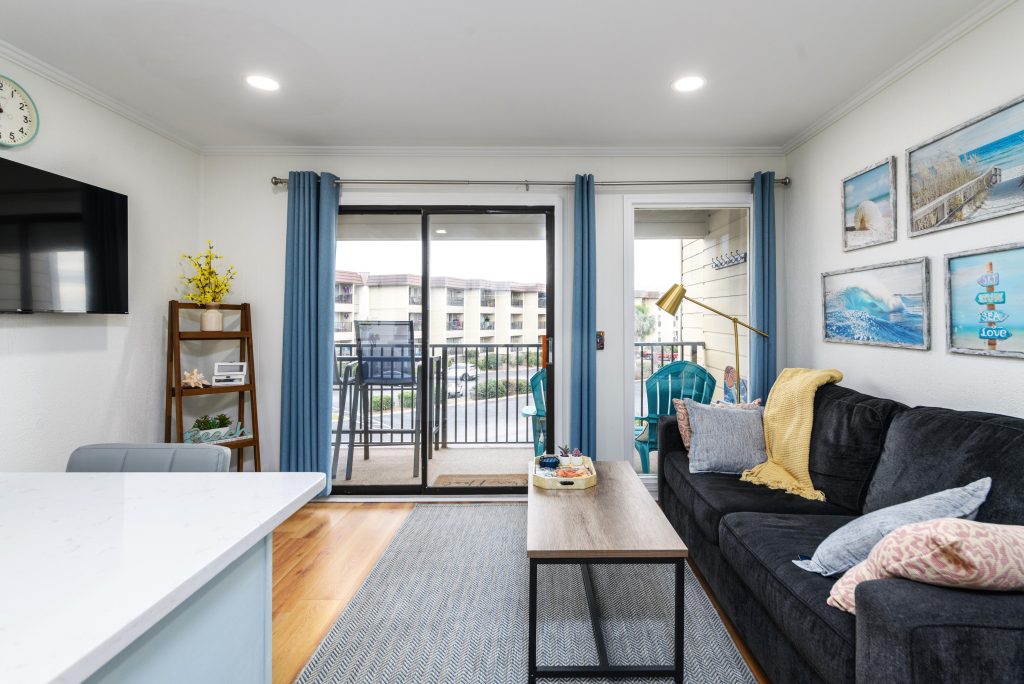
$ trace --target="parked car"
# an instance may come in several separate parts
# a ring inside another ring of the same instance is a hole
[[[465,381],[476,380],[478,372],[476,366],[472,364],[455,364],[452,370],[449,374],[450,377],[454,376],[456,379]]]
[[[661,351],[655,352],[649,349],[644,349],[642,352],[642,359],[649,359],[653,358],[659,361],[673,361],[679,359],[679,351]]]
[[[447,385],[447,396],[450,398],[464,396],[465,390],[465,381],[455,378],[450,378]]]

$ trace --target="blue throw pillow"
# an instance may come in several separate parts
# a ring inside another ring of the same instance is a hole
[[[874,545],[895,529],[907,524],[942,518],[960,518],[973,519],[986,498],[991,486],[991,477],[985,477],[962,487],[950,489],[868,513],[850,522],[829,535],[818,547],[810,560],[793,560],[794,564],[805,570],[829,576],[844,572],[867,558]]]
[[[708,472],[738,474],[767,460],[763,423],[763,407],[741,408],[725,405],[721,407],[702,404],[686,398],[684,402],[692,433],[689,454],[689,469],[691,473]]]

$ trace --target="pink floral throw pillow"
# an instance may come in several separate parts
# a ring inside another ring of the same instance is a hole
[[[672,399],[673,407],[675,408],[678,428],[685,447],[689,450],[691,446],[692,432],[687,411],[684,402],[679,399]]]
[[[855,614],[855,588],[861,582],[873,579],[903,578],[940,586],[1002,591],[1024,591],[1024,526],[1000,525],[953,518],[943,518],[900,526],[876,544],[867,559],[847,571],[833,586],[827,601],[830,606]]]

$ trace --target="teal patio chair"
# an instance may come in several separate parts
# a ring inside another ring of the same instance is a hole
[[[635,447],[640,455],[643,473],[650,473],[649,455],[651,450],[657,450],[657,424],[660,417],[676,415],[672,400],[689,398],[699,403],[709,404],[717,382],[706,369],[695,363],[687,361],[676,361],[663,366],[646,380],[645,385],[648,411],[648,415],[635,417],[636,423],[643,423],[636,426],[634,434]]]
[[[542,368],[530,377],[529,383],[534,400],[534,405],[525,406],[521,411],[521,415],[531,419],[531,431],[533,436],[535,455],[539,456],[544,454],[546,438],[546,391],[547,387],[546,374],[546,368]]]

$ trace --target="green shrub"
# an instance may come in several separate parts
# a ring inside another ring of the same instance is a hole
[[[530,392],[528,380],[522,379],[517,382],[513,381],[497,380],[493,380],[482,383],[478,383],[473,389],[472,394],[474,399],[483,399],[499,397],[505,397],[511,394],[525,394]]]
[[[394,404],[390,395],[379,395],[371,398],[371,411],[381,411],[390,410]]]

